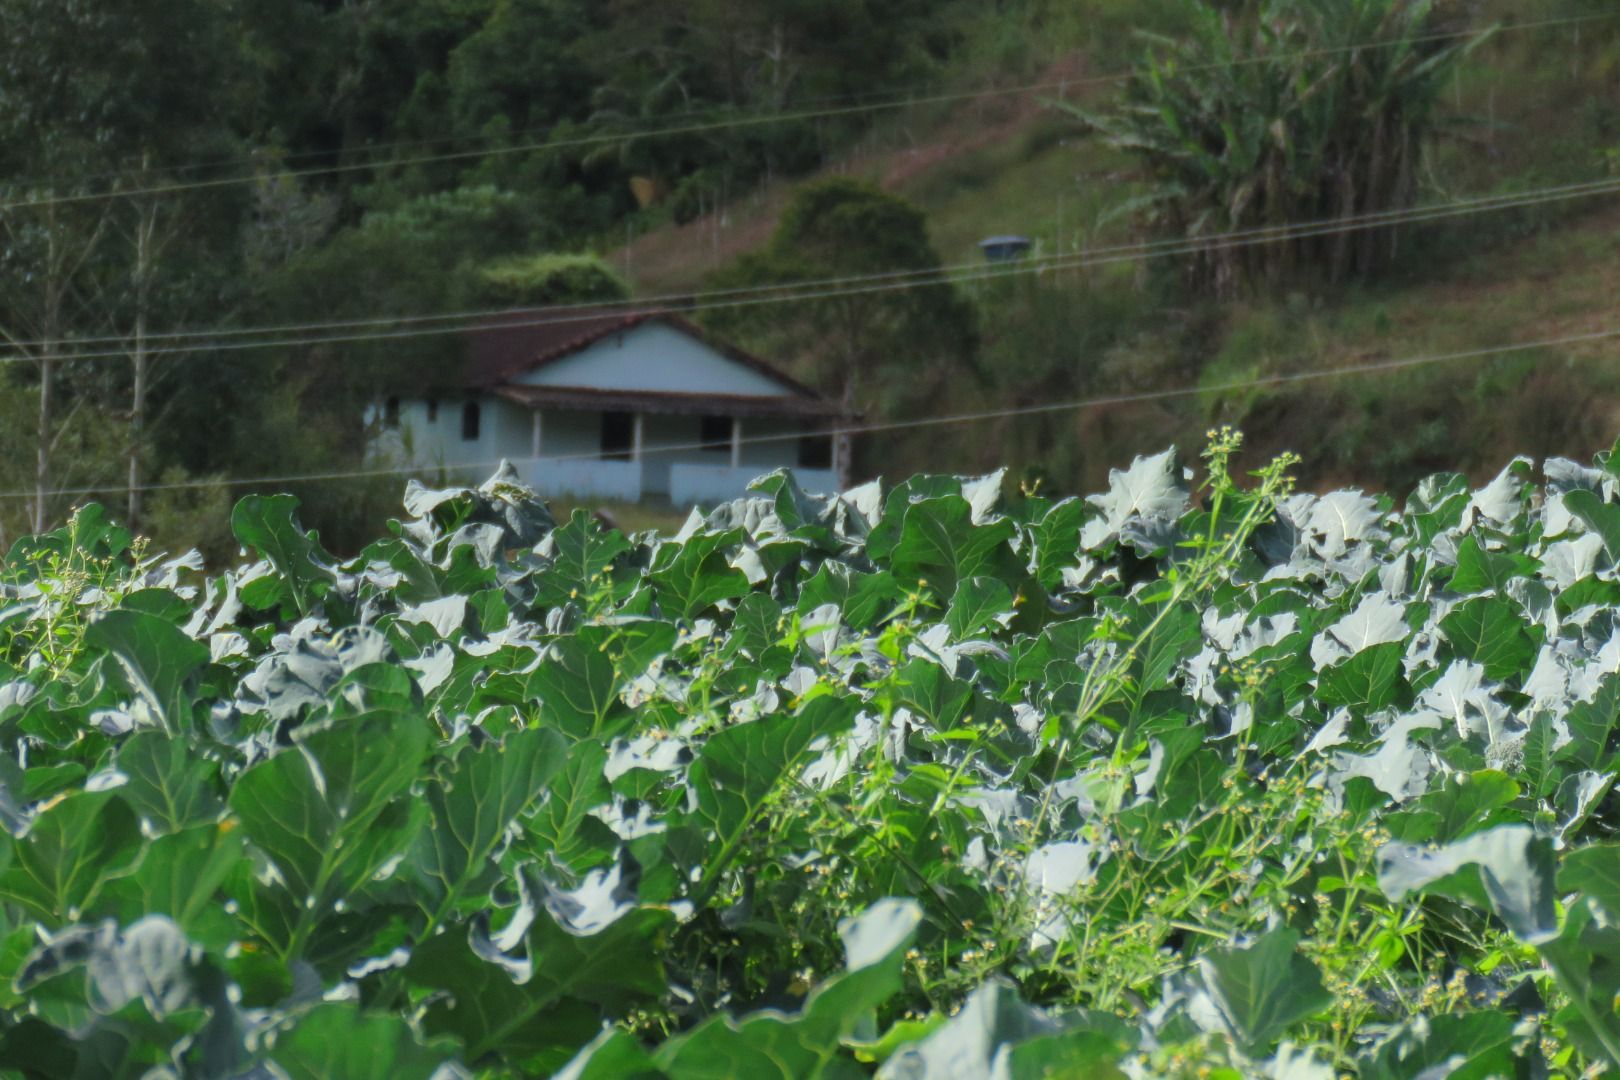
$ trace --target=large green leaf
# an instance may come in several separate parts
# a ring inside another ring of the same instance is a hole
[[[602,734],[610,716],[618,709],[623,676],[609,648],[613,631],[608,627],[592,626],[553,642],[529,679],[527,695],[540,701],[542,719],[575,739]]]
[[[1398,693],[1404,647],[1403,642],[1393,641],[1373,645],[1322,671],[1319,676],[1318,691],[1320,700],[1326,704],[1371,713],[1388,706]]]
[[[794,780],[798,771],[806,762],[812,742],[845,731],[853,721],[854,703],[838,697],[824,696],[812,700],[792,715],[774,715],[723,729],[708,739],[688,772],[688,786],[696,805],[688,820],[713,836],[701,872],[700,894],[711,894],[771,794]]]
[[[1616,921],[1620,921],[1620,843],[1589,844],[1566,852],[1559,863],[1556,880],[1560,893],[1579,892],[1590,897]]]
[[[1563,495],[1563,506],[1582,521],[1591,531],[1602,539],[1605,553],[1611,566],[1620,563],[1620,507],[1606,503],[1594,492],[1583,490],[1573,490]]]
[[[719,1080],[724,1077],[742,1076],[796,1080],[844,1073],[837,1060],[841,1044],[872,1011],[899,991],[902,955],[914,935],[923,912],[911,901],[885,900],[839,925],[847,956],[846,971],[815,988],[797,1016],[765,1012],[736,1020],[722,1014],[662,1046],[653,1058],[659,1069],[673,1080]]]
[[[961,495],[947,495],[914,502],[906,507],[899,537],[892,556],[890,570],[901,583],[911,585],[924,581],[935,595],[949,599],[960,581],[982,573],[1004,570],[1012,560],[1008,542],[1016,533],[1016,525],[1008,518],[998,518],[983,524],[975,524],[972,506]]]
[[[132,871],[144,851],[135,811],[114,791],[73,793],[37,815],[21,838],[7,841],[10,848],[10,862],[0,874],[0,898],[17,904],[50,926],[76,920],[91,904],[108,881]]]
[[[108,910],[122,923],[132,922],[147,914],[163,914],[174,921],[192,941],[222,950],[237,939],[240,928],[219,905],[219,890],[244,856],[241,831],[213,825],[202,825],[153,839],[135,872],[109,882],[95,907]]]
[[[172,733],[183,733],[191,731],[193,710],[189,692],[189,680],[210,659],[207,647],[192,639],[170,622],[145,612],[117,610],[104,613],[86,630],[86,644],[112,653],[131,690],[150,712],[154,721]]]
[[[499,742],[490,742],[477,749],[464,748],[455,760],[453,767],[427,787],[426,798],[432,815],[431,826],[418,835],[418,868],[434,880],[446,903],[454,902],[474,879],[491,870],[490,859],[516,817],[534,801],[566,759],[567,743],[556,731],[531,729],[511,733]]]
[[[1022,1002],[1007,983],[994,979],[973,990],[957,1014],[920,1041],[901,1048],[878,1070],[880,1080],[908,1080],[915,1077],[963,1077],[996,1075],[996,1062],[1021,1044],[1059,1034],[1063,1027],[1044,1013]],[[1094,1065],[1081,1059],[1077,1064]]]
[[[1359,1062],[1359,1075],[1368,1080],[1425,1080],[1430,1077],[1454,1077],[1478,1080],[1519,1075],[1513,1050],[1516,1020],[1506,1013],[1480,1010],[1457,1015],[1439,1015],[1417,1019],[1402,1026]]]
[[[959,580],[946,614],[946,621],[955,639],[965,639],[993,625],[1002,617],[1012,613],[1014,606],[1014,595],[1006,583],[997,578],[974,577]]]
[[[1107,495],[1091,496],[1088,501],[1101,512],[1101,516],[1086,523],[1080,540],[1087,548],[1097,548],[1120,539],[1150,549],[1163,546],[1168,540],[1175,522],[1187,508],[1189,494],[1177,456],[1172,449],[1150,457],[1136,457],[1127,470],[1110,469]]]
[[[1199,959],[1201,979],[1227,1029],[1251,1055],[1269,1048],[1293,1024],[1327,1008],[1333,1001],[1314,965],[1297,951],[1300,934],[1283,926],[1264,934],[1247,947],[1206,951]]]
[[[249,495],[239,501],[232,512],[231,523],[234,535],[241,544],[255,550],[271,563],[298,610],[306,614],[333,584],[333,559],[320,545],[316,537],[302,528],[295,517],[299,501],[291,495]]]
[[[616,529],[605,529],[583,510],[575,510],[569,521],[552,532],[549,539],[552,555],[551,567],[536,577],[538,604],[553,605],[588,598],[602,587],[608,570],[618,557],[631,550],[631,543]]]
[[[277,1034],[271,1058],[290,1080],[425,1080],[444,1075],[437,1070],[453,1055],[426,1047],[417,1040],[409,1024],[397,1015],[363,1014],[353,1003],[329,1003],[320,1005],[299,1017],[291,1031]]]
[[[718,602],[746,595],[750,588],[747,576],[728,562],[728,551],[744,541],[744,533],[740,528],[719,532],[700,532],[680,542],[666,541],[658,550],[647,578],[656,586],[661,602],[670,614],[690,618],[700,615]]]
[[[149,830],[162,833],[179,831],[197,823],[216,821],[225,808],[218,792],[218,764],[192,743],[154,731],[143,731],[131,735],[118,750],[116,757],[117,768],[127,779],[120,792],[138,812]]]
[[[427,728],[422,718],[387,714],[338,720],[299,738],[296,745],[243,772],[230,794],[229,805],[253,843],[273,860],[287,888],[299,903],[318,913],[370,876],[384,860],[401,851],[422,819],[411,808],[421,805],[405,799],[427,750]]]
[[[495,1052],[551,1070],[560,1066],[598,1030],[600,1010],[621,1010],[656,995],[667,988],[657,945],[674,918],[664,909],[631,908],[594,933],[579,935],[561,925],[547,908],[537,911],[526,935],[528,978],[517,982],[505,967],[478,957],[460,934],[444,933],[417,947],[406,970],[413,982],[449,992],[429,1006],[423,1023],[431,1034],[453,1034],[462,1041],[469,1062],[478,1062]]]
[[[1380,889],[1396,903],[1417,892],[1432,892],[1494,911],[1515,935],[1532,944],[1545,940],[1556,931],[1552,843],[1526,825],[1502,825],[1434,850],[1409,844],[1388,844],[1379,851],[1377,872]]]
[[[1488,677],[1494,680],[1502,680],[1526,670],[1536,651],[1537,643],[1529,634],[1524,620],[1508,602],[1494,596],[1476,598],[1463,602],[1440,621],[1439,627],[1458,654],[1484,666]]]
[[[604,775],[608,752],[598,743],[586,740],[571,747],[565,761],[548,783],[544,799],[526,821],[525,832],[528,847],[538,857],[581,871],[606,861],[617,843],[617,838],[600,820],[590,814],[590,810],[611,801],[612,795]]]

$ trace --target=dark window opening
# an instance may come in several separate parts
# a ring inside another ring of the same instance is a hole
[[[392,396],[385,399],[383,413],[383,425],[390,429],[398,428],[400,423],[400,399],[396,396]]]
[[[799,439],[798,466],[808,469],[831,469],[833,460],[833,437],[829,435],[805,435]]]
[[[462,440],[467,441],[477,441],[481,434],[481,408],[479,403],[475,401],[469,401],[465,405],[462,412]]]
[[[431,397],[426,400],[426,418],[428,422],[432,423],[437,421],[438,415],[438,407],[439,403],[437,399]]]
[[[601,417],[601,430],[600,443],[601,455],[604,459],[631,460],[634,423],[632,414],[625,412],[602,412]]]
[[[729,451],[732,431],[732,421],[730,417],[712,416],[702,416],[700,420],[700,433],[699,440],[704,450],[711,451]]]

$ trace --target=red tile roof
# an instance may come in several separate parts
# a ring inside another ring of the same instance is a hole
[[[698,326],[675,312],[657,309],[626,310],[567,308],[538,311],[513,311],[486,318],[466,331],[468,350],[460,385],[470,388],[489,389],[503,388],[515,377],[563,359],[612,334],[627,331],[648,322],[663,322],[706,344],[724,356],[781,384],[789,397],[813,401],[835,413],[837,409],[822,396],[765,361],[737,347],[711,337]],[[662,392],[646,391],[642,395],[652,397]]]

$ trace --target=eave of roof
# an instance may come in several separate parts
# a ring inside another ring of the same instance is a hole
[[[820,397],[750,395],[656,391],[608,390],[586,387],[563,387],[507,384],[490,388],[491,393],[529,408],[545,407],[573,411],[628,411],[654,414],[713,415],[837,420],[848,419],[837,404]]]

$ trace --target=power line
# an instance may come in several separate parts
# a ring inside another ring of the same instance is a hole
[[[537,315],[554,311],[571,321],[589,311],[633,310],[698,307],[711,298],[779,291],[785,288],[811,288],[953,274],[985,269],[982,260],[919,270],[897,270],[807,280],[776,285],[756,285],[665,294],[635,298],[547,305],[518,309],[506,308],[236,327],[147,332],[146,339],[152,349],[174,351],[161,343],[199,339],[219,339],[276,334],[297,334],[381,326],[402,326],[436,322],[467,322],[524,312]],[[1171,245],[1210,243],[1236,238],[1288,239],[1288,230],[1333,226],[1351,226],[1376,219],[1378,224],[1400,224],[1386,219],[1393,215],[1420,215],[1469,208],[1485,211],[1524,205],[1605,194],[1620,189],[1620,179],[1605,179],[1459,199],[1418,207],[1241,230],[1198,237],[1091,248],[1086,251],[1024,258],[1018,265],[1040,268],[1051,261],[1098,257]],[[17,349],[125,343],[129,335],[105,335],[8,341],[5,345]],[[110,353],[73,352],[69,357],[80,359],[104,355],[124,355],[122,350]]]
[[[816,432],[749,436],[741,438],[738,443],[753,445],[797,440],[805,436],[834,437],[952,425],[1164,400],[1398,370],[1620,338],[1620,327],[1525,342],[1351,365],[1317,368],[1205,385],[1184,386],[1079,399],[1064,402],[959,413],[908,420],[840,426]],[[221,479],[204,479],[138,485],[133,489],[144,492],[222,487],[295,484],[429,473],[434,466],[408,466]],[[576,454],[466,463],[448,467],[458,471],[494,469],[506,461],[540,465],[599,459],[599,454]],[[58,489],[51,496],[75,496],[126,492],[132,489],[116,483],[102,486]],[[711,444],[697,442],[648,448],[650,453],[702,450]],[[33,499],[38,494],[33,491],[0,492],[0,499]]]
[[[807,301],[957,283],[970,283],[1032,273],[1080,269],[1142,259],[1194,255],[1519,208],[1620,192],[1620,178],[1501,195],[1474,197],[1436,205],[1168,240],[1140,242],[1062,255],[1040,256],[1005,265],[963,264],[932,269],[899,271],[669,295],[645,299],[531,309],[534,318],[505,318],[500,329],[517,329],[593,321],[614,310],[628,315],[670,310],[689,312]],[[420,338],[462,333],[478,329],[468,321],[527,312],[481,311],[214,331],[189,331],[147,335],[152,350],[165,356]],[[455,325],[231,341],[205,340],[200,343],[165,345],[160,342],[211,336],[215,338],[373,326],[393,326],[455,320]],[[52,359],[64,362],[128,357],[126,349],[58,351]],[[12,343],[21,348],[125,340],[118,337]],[[0,363],[33,363],[34,356],[0,356]]]
[[[1041,90],[1116,82],[1131,78],[1133,71],[1009,87],[914,96],[884,102],[776,112],[709,122],[471,150],[377,162],[363,162],[285,171],[275,174],[279,180],[343,174],[385,167],[401,167],[615,143],[640,138],[656,138],[811,119],[821,119],[933,104],[943,104],[1030,93]],[[1301,58],[1485,36],[1498,30],[1505,32],[1561,27],[1617,18],[1619,11],[1481,28],[1477,27],[1402,38],[1304,50],[1282,55],[1247,57],[1229,61],[1183,66],[1182,72],[1222,69]],[[0,203],[0,211],[148,196],[165,196],[190,191],[220,188],[258,182],[260,174],[148,185],[129,189],[15,200]]]

